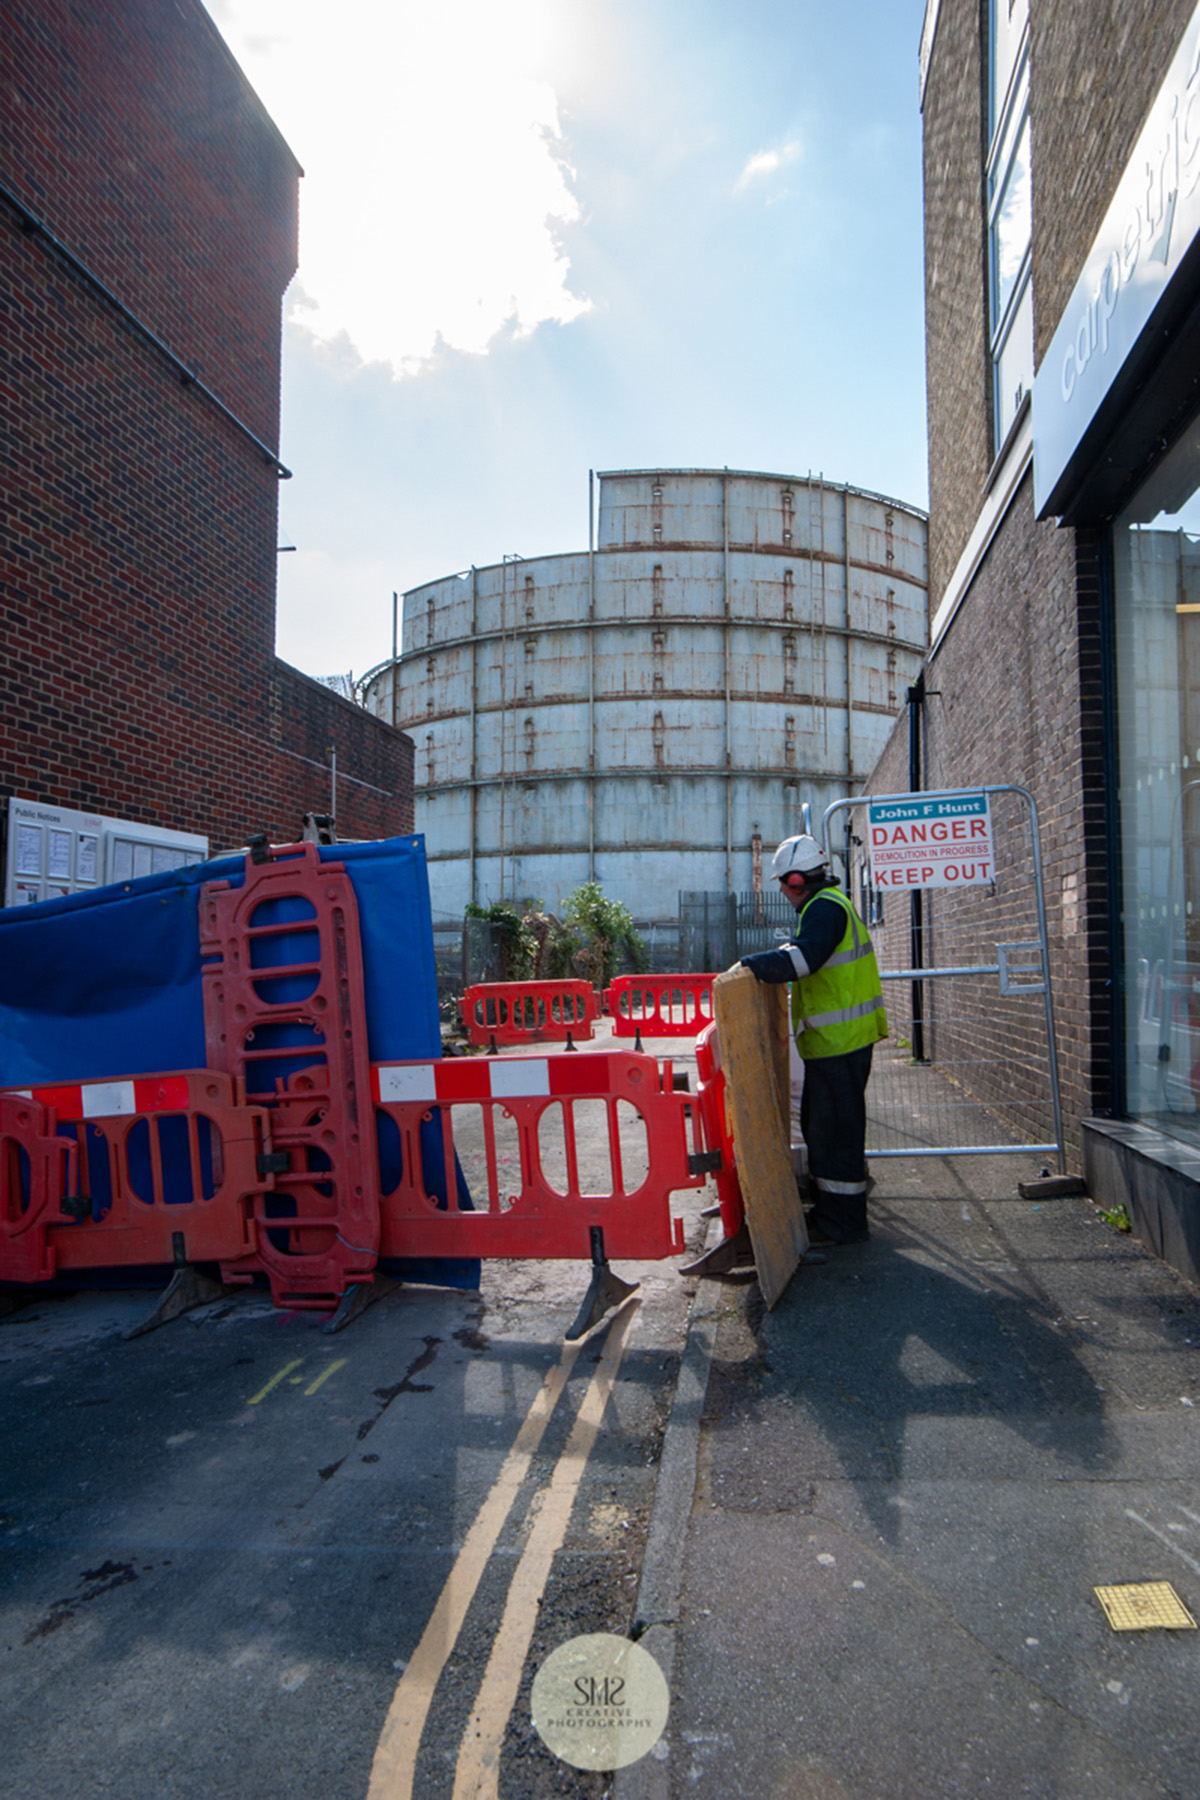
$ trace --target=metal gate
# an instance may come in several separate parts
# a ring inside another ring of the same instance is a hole
[[[826,849],[844,860],[848,891],[870,929],[883,981],[891,1035],[877,1046],[868,1096],[868,1157],[1054,1153],[1062,1173],[1065,1162],[1037,809],[1027,789],[1009,784],[963,790],[863,796],[827,807],[821,828]],[[986,794],[992,827],[991,879],[984,885],[883,890],[873,884],[867,808],[970,800]]]

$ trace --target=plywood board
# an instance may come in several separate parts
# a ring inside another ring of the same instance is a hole
[[[768,1309],[778,1302],[807,1249],[808,1238],[792,1165],[789,1124],[790,1100],[787,1048],[787,984],[764,985],[741,965],[716,977],[713,998],[735,1145],[738,1175],[761,1288]]]

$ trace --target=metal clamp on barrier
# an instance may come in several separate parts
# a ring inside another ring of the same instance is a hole
[[[1026,994],[1037,995],[1046,993],[1045,970],[1041,943],[1034,942],[997,944],[999,976],[999,989],[1002,996]]]

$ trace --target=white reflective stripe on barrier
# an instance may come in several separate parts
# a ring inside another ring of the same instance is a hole
[[[385,1102],[431,1102],[437,1099],[436,1078],[436,1064],[410,1064],[378,1067],[378,1098]]]
[[[134,1084],[131,1080],[101,1083],[86,1084],[81,1087],[81,1117],[91,1119],[133,1114],[137,1110]]]
[[[173,1073],[128,1079],[83,1083],[45,1084],[26,1089],[0,1090],[54,1109],[62,1121],[92,1120],[173,1111],[187,1111],[191,1105],[187,1075]]]
[[[550,1096],[549,1064],[545,1058],[515,1058],[509,1061],[493,1063],[490,1068],[491,1095],[498,1098]]]
[[[569,1096],[580,1091],[577,1081],[563,1078],[552,1084],[550,1064],[546,1058],[515,1057],[499,1059],[448,1059],[438,1063],[385,1064],[373,1065],[374,1097],[378,1103],[461,1103],[484,1099],[547,1098],[559,1093]],[[607,1059],[588,1059],[588,1068],[595,1076],[595,1092],[607,1092],[608,1070]]]

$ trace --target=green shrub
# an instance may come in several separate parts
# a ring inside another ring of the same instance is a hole
[[[646,970],[649,960],[645,942],[634,928],[632,914],[622,903],[605,897],[599,883],[590,881],[582,884],[567,896],[563,906],[566,928],[555,951],[558,958],[600,990],[608,985],[624,959],[628,959],[634,970]]]

